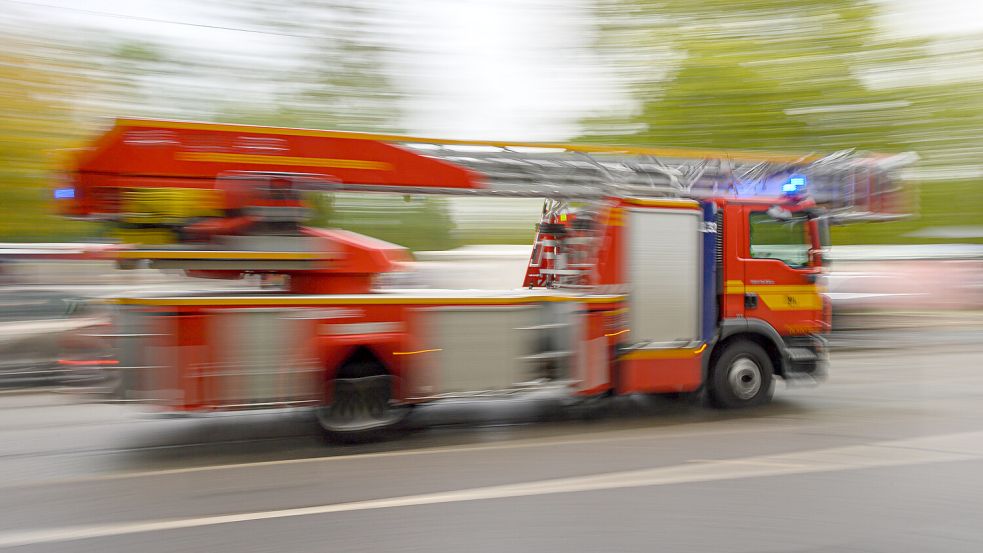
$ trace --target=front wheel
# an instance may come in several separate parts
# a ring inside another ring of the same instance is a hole
[[[753,342],[742,340],[727,345],[711,368],[708,390],[710,399],[713,405],[724,408],[740,408],[764,404],[770,401],[773,391],[773,367],[769,357],[763,348]]]
[[[359,367],[345,367],[333,383],[333,396],[330,403],[317,409],[317,419],[325,436],[329,441],[343,443],[359,443],[384,439],[400,428],[409,412],[409,406],[395,405],[392,400],[392,377],[380,366],[359,364]]]

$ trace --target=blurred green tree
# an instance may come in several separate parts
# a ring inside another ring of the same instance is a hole
[[[300,0],[280,5],[252,0],[228,0],[229,5],[238,8],[243,21],[252,27],[294,38],[297,46],[280,68],[266,77],[277,80],[277,91],[274,102],[263,108],[230,104],[221,117],[228,120],[323,129],[394,133],[402,132],[403,112],[401,102],[403,95],[393,77],[394,69],[387,58],[396,47],[385,40],[384,15],[378,4],[364,0]]]
[[[881,149],[898,146],[889,128],[904,116],[905,103],[894,90],[874,91],[862,82],[863,73],[887,47],[897,55],[911,55],[912,44],[888,44],[880,41],[875,20],[877,9],[873,3],[860,0],[832,0],[828,2],[755,0],[747,3],[724,0],[602,0],[597,9],[602,27],[599,49],[616,67],[639,103],[635,111],[620,116],[588,119],[588,140],[704,147],[798,150],[825,150],[852,147]]]
[[[701,0],[599,0],[597,49],[637,101],[631,110],[586,118],[583,141],[652,145],[819,152],[850,148],[887,151],[917,151],[923,160],[915,174],[935,181],[916,187],[913,206],[917,217],[896,223],[849,226],[835,231],[837,242],[930,242],[938,240],[905,236],[921,227],[948,223],[983,224],[982,196],[968,179],[982,174],[977,139],[983,132],[983,75],[976,69],[983,60],[983,39],[964,37],[955,39],[899,38],[888,33],[877,23],[882,4],[865,0],[835,0],[819,3],[808,0]]]
[[[13,241],[28,240],[59,240],[94,231],[92,226],[60,218],[51,213],[53,174],[63,149],[77,146],[80,137],[72,101],[73,87],[85,86],[81,78],[69,83],[63,75],[74,74],[76,68],[57,46],[9,29],[1,29],[0,40],[5,46],[0,55],[0,239]]]
[[[400,132],[402,117],[401,95],[391,78],[385,30],[380,28],[378,7],[362,0],[332,1],[303,0],[276,7],[252,0],[228,0],[221,15],[253,36],[269,35],[289,39],[256,63],[205,51],[184,49],[175,43],[166,45],[117,33],[82,31],[64,38],[46,24],[33,20],[21,30],[12,25],[0,25],[5,50],[0,59],[0,240],[65,240],[89,238],[100,232],[101,226],[70,221],[51,215],[51,190],[60,164],[50,151],[80,146],[107,123],[106,116],[138,116],[207,119],[259,124],[385,132]],[[452,247],[452,222],[446,202],[429,197],[398,216],[409,233],[390,233],[388,237],[418,248]],[[339,217],[331,195],[312,196],[316,225],[357,225],[357,221]],[[250,94],[224,94],[238,86],[250,87]],[[273,97],[267,104],[256,99]]]
[[[303,45],[283,69],[269,76],[280,81],[274,103],[266,107],[229,105],[218,118],[234,122],[295,127],[389,133],[403,133],[403,94],[396,80],[390,58],[396,47],[385,39],[385,13],[377,3],[361,0],[301,0],[278,6],[252,0],[230,0],[229,4],[243,10],[241,16],[248,25],[296,38]],[[398,243],[413,249],[447,249],[458,245],[451,232],[454,226],[448,200],[434,197],[419,198],[405,205],[369,194],[357,213],[364,219],[346,213],[331,194],[311,194],[309,198],[314,214],[312,225],[337,226]]]

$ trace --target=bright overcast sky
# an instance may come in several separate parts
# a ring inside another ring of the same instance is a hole
[[[407,59],[404,84],[413,100],[404,127],[412,133],[480,138],[561,139],[577,134],[576,119],[589,111],[606,109],[626,99],[610,82],[604,67],[591,55],[584,38],[589,31],[589,0],[543,0],[533,3],[520,0],[415,0],[392,3],[395,17],[408,23],[402,28],[416,48],[427,55]],[[246,26],[223,20],[219,11],[195,0],[0,0],[26,14],[72,26],[102,28],[190,49],[243,57],[289,55],[291,38],[197,26]],[[940,35],[983,30],[983,0],[881,0],[886,9],[885,28],[904,35]]]

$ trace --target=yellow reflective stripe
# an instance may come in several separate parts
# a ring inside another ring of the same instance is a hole
[[[640,349],[631,351],[625,354],[621,359],[630,360],[669,359],[689,359],[701,355],[708,345],[704,344],[697,348],[671,348],[649,349]]]
[[[761,301],[770,309],[774,311],[809,310],[818,310],[822,309],[822,300],[818,293],[813,292],[811,293],[763,293],[759,294]]]
[[[758,294],[761,300],[770,310],[777,311],[806,310],[822,310],[822,303],[821,294],[825,292],[825,288],[814,284],[798,285],[751,285],[745,286],[743,282],[738,280],[729,280],[725,282],[724,290],[726,294],[738,294],[751,293]]]
[[[603,223],[603,224],[607,226],[623,226],[623,210],[619,208],[612,208],[607,211],[606,218]]]
[[[628,205],[646,207],[680,208],[691,209],[699,209],[699,204],[697,201],[688,199],[653,199],[631,198],[626,198],[622,201]]]
[[[765,284],[749,285],[745,286],[743,282],[738,280],[727,280],[724,286],[726,294],[753,293],[763,294],[766,293],[787,293],[794,294],[799,293],[820,294],[826,291],[825,287],[814,284],[795,285]]]
[[[729,280],[725,282],[724,290],[726,294],[743,294],[745,290],[743,282],[739,280]]]
[[[619,227],[624,225],[624,212],[621,208],[613,207],[611,209],[607,210],[601,220],[601,224],[611,227]]]
[[[444,350],[441,348],[431,348],[433,349],[428,349],[412,351],[394,351],[393,355],[397,356],[408,355],[414,355],[426,353],[440,352]]]
[[[392,165],[388,163],[363,160],[284,156],[272,155],[246,154],[204,152],[180,152],[175,155],[175,159],[183,161],[230,163],[253,164],[269,164],[282,165],[371,170],[392,170]]]

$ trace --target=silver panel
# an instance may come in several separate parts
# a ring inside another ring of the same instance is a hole
[[[535,345],[538,355],[563,352],[568,354],[555,357],[553,365],[556,372],[553,378],[582,380],[581,362],[583,358],[579,349],[585,331],[584,316],[578,313],[585,306],[579,302],[551,302],[542,305],[540,311],[540,326],[545,328],[539,332],[538,340]],[[526,368],[526,380],[540,376],[542,367],[530,363]]]
[[[221,405],[302,401],[315,398],[318,388],[317,377],[319,373],[311,346],[314,334],[315,321],[293,317],[295,310],[284,309],[256,310],[228,309],[211,313],[208,320],[217,363],[200,369],[212,379],[214,388],[218,390],[217,396],[206,400]]]
[[[338,248],[329,241],[303,236],[259,236],[255,235],[241,236],[233,236],[225,235],[217,238],[218,243],[230,250],[237,251],[299,252],[337,253]],[[330,251],[326,252],[325,248],[330,248]]]
[[[206,344],[179,346],[178,327],[182,318],[171,314],[123,308],[118,315],[119,326],[135,332],[116,335],[120,362],[121,385],[119,399],[175,407],[185,402],[184,389],[191,390],[195,402],[201,401],[205,408],[231,409],[303,404],[318,401],[322,387],[323,369],[319,366],[313,347],[316,320],[297,317],[299,309],[268,308],[210,310],[206,316]]]
[[[437,308],[421,310],[420,319],[422,344],[441,350],[430,354],[414,356],[414,370],[410,371],[411,387],[428,396],[442,394],[480,390],[503,390],[525,380],[525,362],[519,358],[535,353],[537,333],[518,329],[539,324],[539,306],[505,307],[485,307]]]
[[[182,403],[183,397],[177,353],[174,343],[176,336],[175,318],[169,316],[145,311],[138,308],[122,307],[116,315],[116,327],[129,331],[115,339],[120,362],[120,387],[119,399],[167,405]]]
[[[631,288],[629,312],[632,342],[669,342],[693,340],[699,338],[701,305],[701,235],[698,228],[702,217],[700,212],[691,210],[647,209],[630,209],[628,215],[626,261]]]

